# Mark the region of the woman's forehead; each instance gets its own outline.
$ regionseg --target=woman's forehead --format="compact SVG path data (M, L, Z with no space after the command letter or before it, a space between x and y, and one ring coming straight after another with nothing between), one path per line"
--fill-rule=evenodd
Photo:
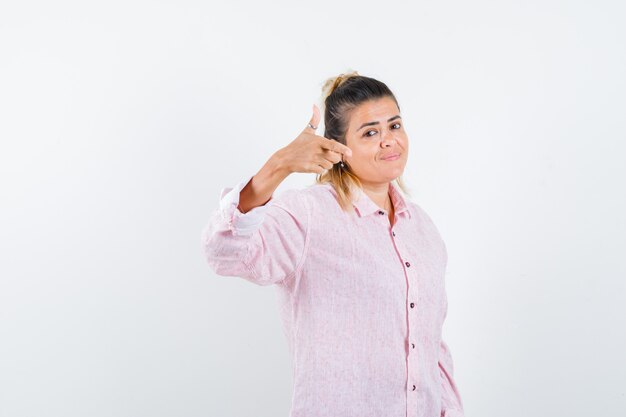
M398 108L394 100L390 97L385 97L380 99L367 101L356 107L352 112L350 119L350 129L356 131L364 124L370 125L377 124L383 124L400 115Z

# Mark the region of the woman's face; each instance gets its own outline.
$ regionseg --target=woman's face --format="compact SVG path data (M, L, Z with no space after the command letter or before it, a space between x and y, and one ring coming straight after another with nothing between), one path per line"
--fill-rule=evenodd
M356 176L364 183L388 183L402 174L408 157L408 140L398 108L392 97L385 97L363 103L353 110L351 114L346 135L346 144L352 151L352 156L344 158ZM384 159L389 156L400 154L398 158Z

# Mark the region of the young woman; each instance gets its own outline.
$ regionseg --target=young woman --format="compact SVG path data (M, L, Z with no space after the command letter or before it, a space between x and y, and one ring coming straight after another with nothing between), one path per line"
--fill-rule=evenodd
M328 79L324 85L324 137L315 134L321 116L315 105L308 126L287 146L275 152L256 175L244 178L236 187L222 189L220 205L201 234L204 252L211 269L218 275L240 277L260 285L274 285L280 297L282 319L293 363L294 381L291 417L463 417L463 405L453 377L453 364L450 351L441 337L447 306L444 278L447 259L445 244L429 216L415 203L409 200L401 178L409 153L409 144L396 98L383 82L353 72ZM275 197L273 193L281 182L292 172L316 173L316 183L302 190L288 190Z

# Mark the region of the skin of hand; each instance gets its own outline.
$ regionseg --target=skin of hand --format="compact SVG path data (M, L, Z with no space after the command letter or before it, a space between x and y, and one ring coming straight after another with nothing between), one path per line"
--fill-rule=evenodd
M285 147L277 151L276 155L279 159L281 163L289 173L297 172L308 173L315 173L320 174L342 160L352 155L352 152L348 146L342 144L335 140L326 138L316 134L316 130L307 125L301 133L290 143ZM313 115L310 120L309 123L317 128L320 120L320 112L315 104L313 107Z

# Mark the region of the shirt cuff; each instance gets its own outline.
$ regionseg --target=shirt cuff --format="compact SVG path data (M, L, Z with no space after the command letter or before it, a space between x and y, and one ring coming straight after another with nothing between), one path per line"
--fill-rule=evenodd
M228 225L233 234L237 236L248 236L259 229L265 217L265 211L274 203L273 194L270 198L264 205L255 207L243 214L238 208L241 191L248 183L252 179L253 175L249 175L233 187L227 187L222 189L219 202L221 214L223 219Z

